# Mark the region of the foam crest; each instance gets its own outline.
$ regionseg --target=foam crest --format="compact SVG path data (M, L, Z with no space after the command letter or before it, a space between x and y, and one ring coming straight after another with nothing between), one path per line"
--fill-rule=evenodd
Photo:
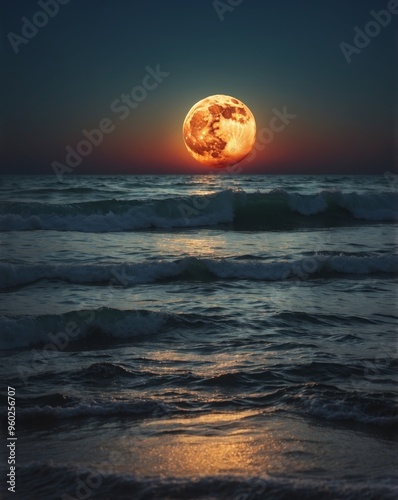
M346 218L369 221L391 221L398 220L398 194L394 192L372 194L344 193L340 191L323 191L313 195L293 193L280 189L262 193L248 193L239 189L229 189L206 195L169 198L165 199L121 200L107 200L59 205L42 203L6 202L0 203L0 231L56 230L60 231L111 232L141 230L153 227L165 229L180 227L191 227L212 226L229 223L237 223L240 229L250 228L283 227L286 223L295 224L303 224L303 220L297 221L294 215L308 217L307 223L311 225L312 217L323 215L325 223L335 224L344 222Z

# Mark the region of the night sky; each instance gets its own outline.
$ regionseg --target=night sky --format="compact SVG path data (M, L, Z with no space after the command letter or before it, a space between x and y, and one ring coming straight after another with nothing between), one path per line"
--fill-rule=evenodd
M108 132L73 170L78 174L161 173L207 173L209 169L195 162L186 151L181 132L183 120L191 106L210 94L227 94L242 100L255 115L258 131L268 127L276 109L296 116L266 144L261 143L255 157L244 166L244 173L381 173L394 170L396 153L397 107L398 2L375 0L290 0L228 0L216 2L209 0L170 1L160 0L62 0L63 5L54 6L55 0L42 0L58 12L47 20L36 12L44 10L38 1L19 0L1 2L2 32L2 171L6 173L36 173L53 174L53 161L66 164L67 146L74 148L84 138L83 130L97 129L101 120ZM394 12L381 28L370 13L390 7ZM355 27L363 30L371 20L372 37L360 38L363 48L354 45ZM31 22L35 15L36 23L44 25L21 40L24 16ZM133 95L139 100L130 100L133 110L122 103L123 95ZM350 57L343 55L342 41L354 47Z

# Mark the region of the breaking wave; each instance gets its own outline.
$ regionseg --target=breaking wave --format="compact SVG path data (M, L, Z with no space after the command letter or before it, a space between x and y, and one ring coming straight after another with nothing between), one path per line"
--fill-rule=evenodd
M68 204L55 204L31 202L0 202L0 231L18 231L41 230L99 232L131 231L152 228L164 228L214 226L220 224L228 224L239 230L250 229L273 229L291 227L297 224L329 226L359 223L360 220L371 221L398 221L398 193L390 192L374 194L344 193L340 191L323 191L317 194L309 195L290 193L282 189L261 193L247 193L242 190L227 190L207 195L169 198L165 199L119 200L114 199Z

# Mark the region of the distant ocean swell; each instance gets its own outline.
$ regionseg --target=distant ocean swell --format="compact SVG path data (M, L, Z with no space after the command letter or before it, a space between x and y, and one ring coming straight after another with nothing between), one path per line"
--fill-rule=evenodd
M24 492L35 491L39 497L51 500L59 499L63 495L67 498L80 498L89 495L93 498L114 498L116 493L119 500L181 500L185 499L200 500L207 498L219 498L233 500L261 500L265 498L272 500L286 500L297 498L335 500L339 498L377 500L396 500L398 492L397 487L387 479L361 481L301 479L287 476L279 477L268 477L208 476L193 480L189 478L150 478L140 479L132 475L109 473L92 468L55 465L49 463L36 462L19 467L20 474L19 489Z
M22 231L39 230L101 232L131 231L154 227L159 228L214 226L220 224L231 224L238 229L262 229L283 228L286 224L290 228L299 222L301 226L358 224L362 221L398 221L398 192L389 192L374 194L344 193L337 191L324 191L311 195L289 193L283 190L275 190L265 193L247 193L242 190L233 190L229 189L215 194L159 199L152 199L128 201L116 199L59 205L33 202L0 202L0 231L18 230Z
M216 259L188 257L173 261L159 260L152 260L135 263L95 264L35 265L23 265L8 263L0 263L0 289L18 286L24 286L42 280L57 280L77 284L98 284L118 286L127 286L173 280L190 281L207 281L223 279L234 280L248 280L279 281L288 279L327 278L361 275L361 277L381 273L394 277L398 272L398 254L351 255L321 253L299 259L279 260L271 262L259 258L251 259Z

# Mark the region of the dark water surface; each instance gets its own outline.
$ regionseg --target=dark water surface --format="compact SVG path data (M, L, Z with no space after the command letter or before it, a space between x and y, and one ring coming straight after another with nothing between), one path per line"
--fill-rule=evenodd
M0 365L3 396L9 386L16 388L17 493L9 498L243 499L266 498L398 498L397 328L396 321L398 257L396 251L397 192L386 177L310 176L161 176L68 177L60 184L55 177L9 177L2 177L0 212L1 247L0 278ZM0 452L3 479L8 471L6 446ZM2 444L7 436L6 411L2 410ZM4 479L0 491L8 498Z

